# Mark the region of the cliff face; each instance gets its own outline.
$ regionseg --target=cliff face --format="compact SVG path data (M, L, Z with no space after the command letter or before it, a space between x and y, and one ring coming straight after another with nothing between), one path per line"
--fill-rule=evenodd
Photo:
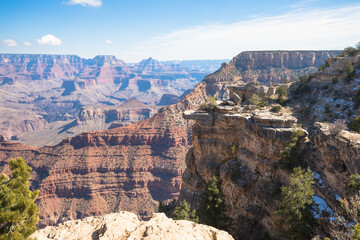
M27 160L34 170L32 187L40 190L40 197L38 202L40 207L40 222L41 226L52 224L71 219L123 210L136 212L143 216L149 216L157 207L157 200L168 200L179 196L182 183L181 177L185 168L184 158L192 143L191 136L191 122L183 119L182 112L191 109L197 109L207 96L214 96L218 99L222 99L228 96L227 86L242 82L243 73L230 65L224 64L220 70L208 76L177 104L163 107L155 116L140 122L124 127L104 131L84 133L72 138L66 139L56 146L36 148L9 142L0 142L0 166L4 167L11 158L20 156ZM275 147L280 148L284 142L279 142ZM248 136L253 133L249 129Z
M59 79L63 78L65 79L69 78L73 78L78 71L83 67L84 63L83 59L77 56L73 55L48 55L26 54L0 54L0 75L11 77L17 80L26 80L49 79L54 78Z
M296 128L296 119L288 115L276 116L262 110L256 113L244 112L237 108L223 108L213 113L209 113L189 111L184 113L184 118L197 120L193 127L193 146L186 155L186 169L183 175L183 185L180 198L186 199L195 207L199 207L201 193L205 191L207 182L214 176L220 179L226 202L228 216L235 220L234 226L242 226L237 228L237 235L254 239L261 239L264 229L275 229L275 224L276 196L271 192L278 187L279 182L284 182L286 174L274 166L280 158L280 151L284 149L285 144L290 140L291 134Z
M269 67L270 64L272 68L278 68L297 69L314 67L316 68L320 66L329 58L337 56L342 52L338 51L271 51L267 52L257 51L249 52L243 52L238 55L233 59L233 63L236 68L247 70L263 69Z
M184 129L174 127L170 130L166 127L149 127L145 129L138 129L136 125L102 132L85 133L66 140L54 147L32 148L19 144L7 142L0 143L0 159L4 160L2 166L11 158L20 156L27 160L30 166L34 169L32 179L32 187L40 190L38 204L41 213L39 226L50 225L67 220L124 210L135 212L148 218L157 207L157 201L170 199L178 197L181 186L181 176L183 167L181 159L184 159L188 143Z
M225 87L215 96L218 98L227 98L227 86L239 81L246 82L256 81L262 84L267 85L279 83L283 83L284 79L293 80L304 74L314 73L329 57L334 57L340 54L342 51L255 51L253 52L242 52L231 60L229 64L223 64L221 69L214 73L208 76L205 80L208 84L207 89L210 94L214 94L220 83L225 84Z
M69 221L54 227L48 227L34 233L31 237L41 239L71 240L73 239L86 240L91 239L95 240L99 239L103 240L124 239L178 239L180 235L182 239L213 240L221 239L222 240L232 240L233 238L226 232L208 226L197 224L184 220L179 220L175 221L166 217L165 214L154 214L149 221L140 221L135 214L127 212L122 212L98 217L89 217L81 220L73 221Z
M276 222L279 216L276 212L277 208L277 203L281 200L280 187L288 182L291 171L286 170L279 167L280 153L291 138L292 133L298 128L306 133L299 146L302 164L308 166L313 172L316 180L315 193L313 200L317 205L320 198L332 209L336 209L338 205L338 198L346 196L347 187L351 174L359 174L360 164L360 134L342 129L337 134L333 134L334 123L338 118L348 122L360 114L360 109L355 107L352 97L359 83L360 55L353 57L344 57L330 60L330 66L323 71L315 74L313 78L305 81L309 88L308 92L299 93L299 89L305 82L298 82L282 85L289 93L287 105L280 112L276 113L269 111L274 105L266 106L259 110L254 108L248 101L252 94L267 96L270 104L276 103L276 90L262 86L255 86L251 84L230 87L230 100L220 105L213 111L185 111L184 118L194 120L193 131L193 146L188 152L186 158L186 168L183 175L183 183L180 198L191 202L193 207L198 208L201 194L205 191L207 182L214 176L220 179L227 207L227 215L234 220L234 235L239 239L260 239L267 233L275 237L279 230ZM351 81L346 81L344 75L337 67L352 63L356 71ZM239 93L242 98L237 104L235 93ZM308 112L304 114L303 108L309 108ZM338 80L330 82L335 76ZM302 124L302 129L296 124Z
M116 123L117 122L126 125L130 123L134 123L151 117L157 113L157 107L148 106L139 101L135 99L132 99L119 106L115 106L101 107L91 106L83 107L80 111L78 116L80 121L89 121L99 119L103 119L107 123L112 122Z

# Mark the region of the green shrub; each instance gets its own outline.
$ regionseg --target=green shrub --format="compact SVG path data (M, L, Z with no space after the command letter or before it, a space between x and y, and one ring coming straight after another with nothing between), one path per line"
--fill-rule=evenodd
M173 213L173 219L176 220L185 220L192 221L196 223L199 223L199 220L197 216L196 215L196 210L192 210L191 212L190 204L185 200L181 201L183 202L180 202L179 206L175 207L175 209Z
M338 81L337 77L333 77L332 80L332 84L336 84Z
M166 213L166 211L168 211L169 206L164 204L163 201L159 201L158 210L158 212L162 213Z
M206 100L206 102L200 105L200 110L207 111L213 110L216 109L217 104L215 98L213 97L207 97Z
M199 215L200 213L200 219L201 223L223 230L228 230L232 220L225 215L226 209L224 197L221 187L220 182L215 176L207 184L206 192L202 194L201 199Z
M286 83L284 84L290 83L290 80L286 78L285 78L283 82L284 83Z
M330 59L326 60L324 64L319 67L318 68L319 71L323 71L325 69L330 66L330 61L328 60Z
M360 105L360 85L358 85L354 95L354 108L358 108Z
M358 49L352 47L348 47L344 49L342 53L342 56L354 56L358 53Z
M347 62L349 63L346 63L345 72L345 76L344 80L347 82L350 82L354 76L355 75L355 71L353 66L351 62Z
M280 105L276 105L274 106L269 110L272 112L277 113L281 111L282 110L282 106Z
M231 148L230 146L230 150L234 158L236 157L236 147L235 143L232 143Z
M360 190L360 175L358 174L354 174L350 176L350 181L348 185L349 189L350 189L354 191L356 191Z
M39 192L38 190L33 192L29 190L29 182L31 169L22 158L11 159L9 165L12 172L10 178L4 174L0 175L0 239L18 240L27 239L32 233L36 231L36 225L39 219L39 210L34 202L38 196Z
M310 113L311 109L309 105L307 105L301 109L300 110L300 114L303 116L308 116Z
M350 122L348 126L351 131L353 131L360 132L360 116L357 116L354 120Z
M255 105L257 108L261 108L266 106L267 104L266 99L261 98L259 95L255 94L253 94L250 98L249 100L250 104Z
M287 92L287 90L283 87L282 86L278 88L277 91L278 97L278 101L280 104L284 104L286 100Z
M295 167L297 167L301 165L302 161L301 155L299 154L300 142L302 138L304 135L304 131L301 129L297 129L292 133L290 141L285 144L285 148L280 153L281 158L278 163L279 163L280 168L286 170L290 171L291 170Z
M331 113L331 109L329 104L325 104L324 108L324 112L327 114Z
M302 94L310 92L310 88L307 82L308 82L307 78L306 74L305 77L306 77L304 80L301 75L300 80L300 82L297 87L295 92L298 94Z
M360 240L360 224L356 224L354 227L354 233L351 240Z
M281 188L282 201L278 205L278 213L282 217L279 223L284 229L283 234L286 239L310 239L310 235L315 224L315 220L311 212L313 205L313 200L312 200L314 193L313 186L315 183L313 174L310 169L304 170L299 167L293 169L293 172L290 177L289 183Z

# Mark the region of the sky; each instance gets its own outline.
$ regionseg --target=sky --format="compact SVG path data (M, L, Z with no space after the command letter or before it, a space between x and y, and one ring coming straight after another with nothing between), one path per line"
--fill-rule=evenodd
M254 0L250 1L236 0L109 0L0 0L0 53L70 54L74 54L86 58L92 58L98 55L113 55L127 62L136 62L149 57L161 60L223 59L230 59L243 51L260 50L340 50L360 42L360 0Z

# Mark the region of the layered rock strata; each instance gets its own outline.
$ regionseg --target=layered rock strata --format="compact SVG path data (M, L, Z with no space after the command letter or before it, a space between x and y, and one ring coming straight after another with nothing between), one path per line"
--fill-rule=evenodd
M360 134L347 130L345 126L334 133L334 123L338 118L348 122L360 114L360 108L355 106L351 97L360 82L359 67L360 55L337 58L337 63L305 80L309 87L306 92L300 92L299 88L304 82L282 85L290 90L286 107L282 107L278 112L272 112L272 107L276 101L276 90L268 94L269 88L252 84L234 86L230 87L230 96L235 101L225 101L211 110L206 111L196 110L185 111L183 115L185 119L195 120L193 127L193 146L188 152L186 158L186 168L183 175L183 184L180 199L185 199L191 203L194 208L199 208L202 193L206 190L207 183L214 176L220 179L227 207L227 215L234 220L234 230L233 235L238 239L261 239L268 234L277 239L279 231L278 224L277 204L281 199L281 186L287 184L291 171L279 167L279 161L282 157L280 153L285 147L295 130L302 130L306 136L300 140L299 154L302 166L308 166L313 172L316 183L314 187L315 193L313 200L315 204L321 204L320 208L327 217L339 207L338 199L346 196L351 174L359 174L360 164ZM334 71L334 66L344 66L349 63L353 64L355 71L353 77L350 81L344 78L344 74L337 71L334 75L338 77L338 81L329 83L325 75ZM248 97L254 94L269 98L269 106L258 109L246 101L236 101L234 94ZM327 105L331 112L324 110ZM304 124L302 128L296 124ZM304 108L310 110L304 113ZM327 84L327 88L322 87ZM346 113L351 110L351 114Z
M193 126L193 146L186 155L186 168L183 177L183 185L180 197L190 202L195 208L199 207L201 193L205 191L206 185L213 176L220 178L226 201L228 216L235 220L235 225L241 226L241 232L236 232L237 236L250 236L254 239L260 239L264 233L264 229L274 229L276 205L277 198L273 197L272 192L278 183L274 179L284 183L286 175L281 170L273 168L280 158L280 151L284 149L285 144L290 140L291 135L296 129L296 119L290 115L277 116L266 111L248 112L238 107L220 107L215 112L207 113L200 111L186 111L183 116L187 119L197 120Z
M228 86L247 81L244 77L244 72L236 69L235 64L238 58L234 58L229 65L225 64L216 72L208 76L177 104L163 107L155 116L137 123L124 127L103 131L84 133L72 138L66 139L57 145L37 148L9 142L0 142L0 167L4 170L11 158L20 156L27 160L30 165L34 169L32 177L32 188L41 190L38 202L40 209L40 226L58 223L63 221L123 210L133 211L147 217L151 216L151 212L155 211L159 200L167 200L178 197L182 182L181 177L185 168L184 159L192 143L191 134L191 122L183 119L182 114L186 110L197 109L207 96L214 96L219 100L228 98ZM276 134L284 134L291 131L290 125L284 125L285 130L281 131L282 127L275 131L270 127L261 128L265 123L270 122L276 126L278 119L267 120L262 124L264 117L260 111L259 116L245 117L241 114L229 117L226 113L228 106L224 108L223 121L235 122L240 121L247 125L259 128L259 130L242 130L252 137L252 131L260 132L269 138L263 137L258 140L263 144ZM198 179L199 189L203 188L205 181ZM276 148L283 147L284 142L276 141ZM275 157L275 152L257 154L270 154L268 158ZM234 142L241 137L234 133ZM229 149L222 150L229 157ZM293 74L297 76L300 72L294 70ZM257 80L258 75L254 75L253 81ZM208 125L212 121L204 120ZM225 148L229 142L224 141ZM257 148L255 143L251 148Z

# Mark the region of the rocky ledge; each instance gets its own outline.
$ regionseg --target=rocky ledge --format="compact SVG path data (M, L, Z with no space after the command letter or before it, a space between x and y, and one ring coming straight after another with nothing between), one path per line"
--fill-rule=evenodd
M64 222L56 226L49 226L34 233L31 237L39 239L51 239L62 240L83 239L104 240L123 239L138 240L142 239L146 240L167 239L183 239L210 240L214 239L221 240L233 240L230 234L212 227L183 220L174 220L167 218L165 214L161 213L153 214L152 218L148 221L140 221L138 217L133 213L127 212L120 212L97 217L90 217L80 220Z

